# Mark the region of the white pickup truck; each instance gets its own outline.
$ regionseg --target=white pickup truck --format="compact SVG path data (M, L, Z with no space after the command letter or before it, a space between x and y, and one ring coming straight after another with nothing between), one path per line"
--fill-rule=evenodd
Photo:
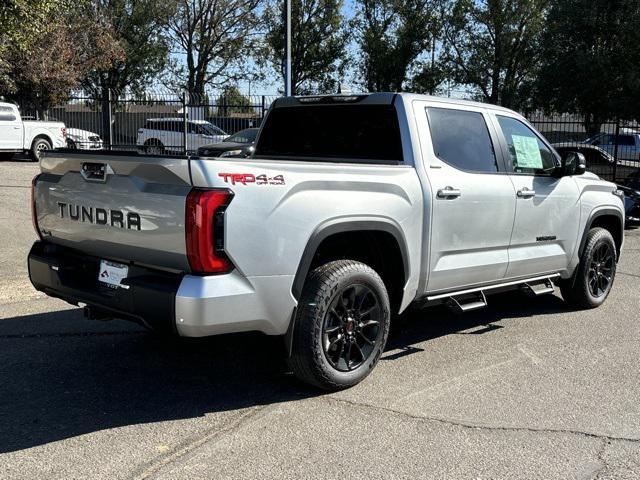
M11 156L15 153L25 152L30 154L31 159L39 162L41 151L66 147L66 128L64 123L60 122L34 121L23 121L17 106L13 104L0 102L0 155L7 155Z

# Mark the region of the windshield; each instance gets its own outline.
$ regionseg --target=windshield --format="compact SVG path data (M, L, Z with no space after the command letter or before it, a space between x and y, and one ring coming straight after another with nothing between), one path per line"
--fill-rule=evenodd
M246 129L238 132L226 139L226 142L243 143L251 143L255 141L259 129Z
M204 123L200 124L197 124L198 128L199 129L201 134L214 136L223 135L227 135L224 131L210 123Z
M640 174L636 173L631 175L627 177L626 182L626 186L635 190L640 190Z

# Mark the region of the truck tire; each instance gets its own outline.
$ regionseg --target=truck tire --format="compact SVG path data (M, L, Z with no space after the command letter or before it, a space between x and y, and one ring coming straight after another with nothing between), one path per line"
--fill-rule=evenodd
M30 156L31 160L35 162L39 162L41 157L41 153L47 150L51 150L52 147L48 140L44 138L37 138L33 141L30 152Z
M324 390L334 391L350 387L362 381L376 365L385 347L390 327L390 309L388 293L380 276L367 265L353 260L340 260L330 262L318 267L309 274L303 288L292 339L292 352L289 363L295 375L301 380Z
M565 301L575 307L585 309L598 307L605 301L611 290L615 278L617 257L615 241L608 230L599 227L592 229L588 232L584 250L581 256L579 265L571 278L560 281L560 290Z

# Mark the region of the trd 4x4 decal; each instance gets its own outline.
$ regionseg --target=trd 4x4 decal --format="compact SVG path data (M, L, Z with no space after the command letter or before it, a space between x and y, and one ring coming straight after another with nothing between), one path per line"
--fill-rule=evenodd
M277 175L269 178L266 174L254 175L255 174L230 173L220 173L218 174L226 183L230 183L233 185L240 184L245 185L253 183L257 185L284 185L285 181L283 175Z

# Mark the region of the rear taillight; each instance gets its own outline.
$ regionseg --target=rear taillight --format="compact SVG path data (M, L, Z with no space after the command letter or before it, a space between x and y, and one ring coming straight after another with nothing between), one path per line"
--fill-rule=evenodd
M224 216L226 208L233 197L233 192L226 189L194 189L188 195L186 201L186 215L185 220L187 256L191 270L195 273L209 274L226 273L232 270L233 266L224 251Z
M40 175L34 176L32 180L31 187L31 211L32 221L33 227L39 238L42 239L42 235L41 234L38 226L36 206L35 197L35 190L37 181Z
M62 127L61 129L61 133L63 138L66 138L67 134L67 130L66 127Z

